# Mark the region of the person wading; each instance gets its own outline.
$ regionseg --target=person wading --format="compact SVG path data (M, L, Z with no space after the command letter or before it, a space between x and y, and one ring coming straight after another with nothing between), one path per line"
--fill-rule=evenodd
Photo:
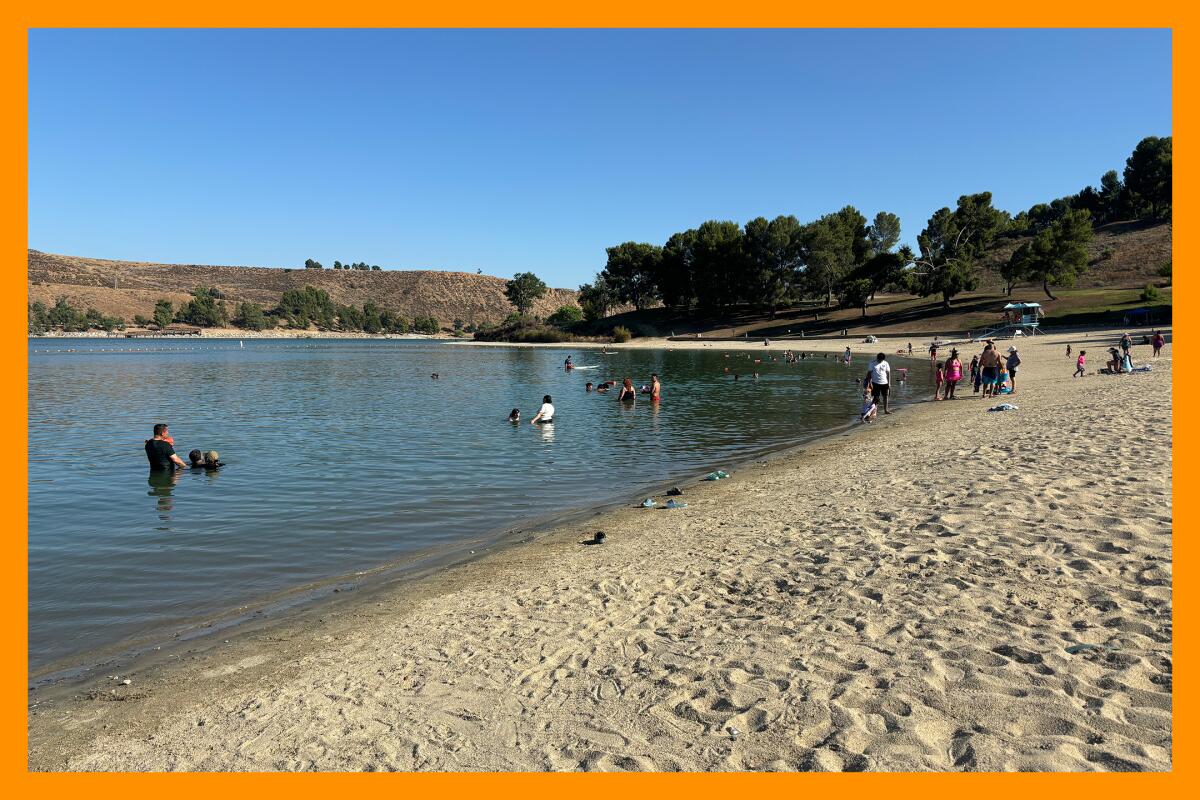
M176 453L171 443L167 424L161 423L153 425L153 437L145 442L145 450L151 471L159 472L188 467Z
M877 406L882 404L883 414L890 414L889 406L890 372L890 366L884 353L877 353L876 362L869 368L868 375L871 386L872 396Z

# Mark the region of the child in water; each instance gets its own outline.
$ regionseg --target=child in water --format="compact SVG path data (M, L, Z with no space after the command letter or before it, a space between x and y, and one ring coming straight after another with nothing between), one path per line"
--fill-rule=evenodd
M877 411L877 407L872 398L870 390L869 389L863 392L863 404L860 416L860 421L864 423L871 423L876 419Z
M937 401L942 399L941 394L943 390L943 385L945 380L944 371L944 366L943 362L937 362L935 376L935 389L934 400Z
M511 423L519 423L520 419L520 410L517 408L513 408L507 420Z

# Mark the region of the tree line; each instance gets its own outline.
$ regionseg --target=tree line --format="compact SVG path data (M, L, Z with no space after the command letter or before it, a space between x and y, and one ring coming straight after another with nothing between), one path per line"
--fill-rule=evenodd
M233 327L255 331L277 328L306 329L312 326L325 330L402 334L410 332L436 334L442 327L434 316L409 319L369 301L360 306L336 304L324 290L307 286L283 292L276 306L266 309L254 302L239 303L231 315L221 290L201 286L193 290L191 299L177 306L165 298L157 301L151 318L136 314L131 322L141 327L153 324L162 329L174 323L205 327ZM48 308L41 302L28 304L29 331L36 334L56 329L71 332L95 329L109 331L123 329L128 325L123 317L108 317L93 309L80 310L74 307L64 298L59 298L53 307ZM456 331L464 326L456 319Z
M708 220L693 228L673 234L662 245L630 241L606 248L606 264L593 281L579 288L579 304L586 319L599 319L620 304L642 309L659 304L678 311L718 311L742 304L774 315L779 309L806 299L824 299L824 303L865 309L869 298L882 289L940 298L947 308L956 295L977 289L981 259L1000 237L1030 237L999 270L1009 291L1019 282L1037 282L1052 299L1051 286L1071 286L1088 264L1087 247L1095 226L1119 219L1169 219L1171 214L1171 137L1147 137L1137 144L1120 176L1114 169L1102 175L1099 189L1088 185L1078 193L1013 214L994 207L990 191L959 196L955 207L935 210L916 239L919 251L900 245L901 221L896 214L881 210L870 221L852 205L805 223L792 216L758 217L742 225L730 220Z
M332 267L335 270L350 270L373 271L380 271L381 267L377 265L369 265L365 262L356 262L349 264L343 264L342 262L335 260ZM320 270L325 268L320 262L313 259L305 259L304 268L310 270Z

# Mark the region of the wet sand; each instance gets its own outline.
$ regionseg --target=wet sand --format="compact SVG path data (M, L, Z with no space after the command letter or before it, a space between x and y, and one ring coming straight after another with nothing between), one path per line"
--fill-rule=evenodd
M45 770L1162 770L1171 768L1171 346L1149 374L1073 378L1062 342L1084 342L1078 334L1023 342L1015 412L993 413L968 388L959 401L922 404L787 455L745 467L727 481L684 485L686 510L624 508L541 534L528 542L407 584L248 632L117 680L99 676L72 696L34 696L30 717L30 767ZM896 352L898 341L851 345L864 372L870 352ZM771 345L840 353L845 339ZM1087 342L1091 373L1104 360L1095 334ZM580 544L598 529L608 534L602 547ZM1134 361L1148 362L1151 348L1138 345Z

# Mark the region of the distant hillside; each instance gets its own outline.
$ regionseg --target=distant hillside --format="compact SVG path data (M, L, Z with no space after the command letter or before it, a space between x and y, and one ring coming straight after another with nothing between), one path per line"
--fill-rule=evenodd
M1090 256L1088 269L1082 274L1076 284L1076 288L1134 288L1159 280L1158 270L1163 264L1171 261L1172 223L1153 221L1112 222L1096 228L1094 237L1088 248ZM1003 282L997 270L1029 236L1011 239L1000 239L982 259L981 289L1002 287Z
M167 299L177 304L190 300L190 291L199 286L220 288L233 312L236 302L255 302L268 309L276 304L283 291L310 285L327 291L335 303L358 306L369 301L409 318L433 316L447 327L457 318L468 324L500 321L514 310L504 295L505 279L472 273L432 271L394 271L314 270L277 268L141 263L57 255L28 250L28 302L40 301L50 306L61 296L79 308L92 307L107 315L132 319L135 315L152 316L156 300ZM576 291L552 288L534 307L534 314L547 316L561 306L575 302Z

